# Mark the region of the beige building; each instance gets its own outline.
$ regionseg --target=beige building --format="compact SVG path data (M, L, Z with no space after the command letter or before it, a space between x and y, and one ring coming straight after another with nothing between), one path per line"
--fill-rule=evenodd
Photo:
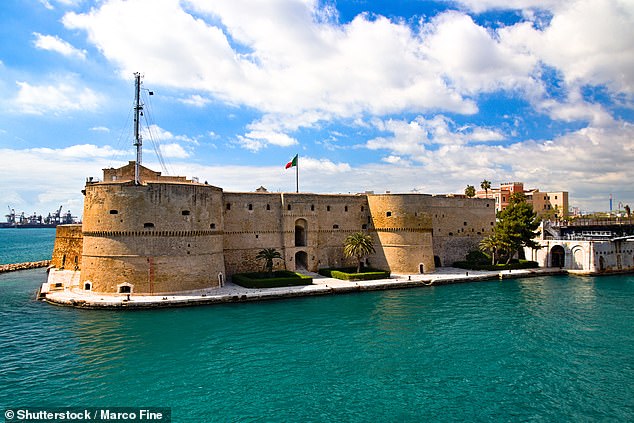
M492 188L487 191L482 190L476 191L476 198L490 198L495 199L495 204L496 212L505 209L508 205L512 194L520 192L525 194L528 203L532 205L533 209L540 217L545 218L562 219L568 217L569 209L568 196L568 192L564 191L552 192L541 192L537 189L525 190L523 182L511 182L501 184L499 188Z
M277 268L315 272L321 268L354 264L343 256L343 242L349 234L363 230L373 236L376 253L366 259L368 265L400 274L425 273L463 259L468 252L476 248L480 240L492 232L495 219L495 200L418 194L351 194L271 193L259 188L257 192L229 193L220 188L179 177L165 177L144 167L140 168L141 184L134 184L134 161L119 169L104 169L104 181L88 181L85 188L83 224L59 226L53 256L53 266L58 269L75 270L80 273L77 288L98 292L160 294L201 290L221 286L226 278L236 273L261 270L263 264L254 258L263 248L276 248L284 258L276 263Z

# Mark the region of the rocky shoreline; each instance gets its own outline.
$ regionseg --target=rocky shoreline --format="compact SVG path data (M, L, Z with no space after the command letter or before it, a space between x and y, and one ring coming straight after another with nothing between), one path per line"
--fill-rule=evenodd
M15 271L31 269L36 268L47 267L51 264L51 260L45 260L41 261L29 262L9 264L0 265L0 273L3 273Z

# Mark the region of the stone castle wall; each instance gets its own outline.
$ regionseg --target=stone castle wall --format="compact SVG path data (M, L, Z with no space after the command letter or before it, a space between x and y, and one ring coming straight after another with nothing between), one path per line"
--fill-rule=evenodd
M71 225L58 225L56 228L56 235L52 257L51 261L51 265L58 269L76 270L81 269L82 261L82 249L83 245L82 224L73 224Z
M195 290L219 286L218 274L225 274L224 266L222 232L222 190L208 185L188 184L149 183L145 185L102 183L86 185L83 230L83 259L81 281L83 288L88 282L92 290L99 292L125 292L120 286L129 286L132 292L152 294Z
M283 255L284 261L276 261L276 269L286 268L292 270L304 268L314 272L323 267L338 266L351 263L343 259L342 247L345 237L351 233L361 230L368 220L369 213L366 198L362 196L350 195L331 195L280 193L224 193L224 250L227 273L230 274L261 269L263 264L255 259L257 252L264 248L275 248Z
M493 200L444 197L418 194L351 195L332 195L301 193L225 193L219 188L205 184L162 182L135 185L130 182L87 183L83 225L60 226L53 256L54 267L60 268L74 262L81 268L81 287L98 292L142 293L155 294L195 290L217 287L225 277L236 273L261 270L264 264L254 258L263 248L276 248L284 258L275 262L276 269L316 271L321 268L355 265L354 258L343 258L343 242L353 232L364 231L373 236L376 253L367 258L367 265L400 274L430 272L440 265L449 265L461 259L492 231L495 215Z
M433 219L433 248L437 266L452 266L454 262L464 260L469 251L478 250L480 241L493 233L495 222L495 199L488 199L434 196L421 201L421 206L425 208Z
M434 271L432 239L432 218L421 204L421 200L426 200L429 196L404 194L386 194L384 195L368 195L368 202L370 207L373 231L375 231L378 241L375 245L377 249L377 263L372 265L381 268L387 268L396 273L418 273Z

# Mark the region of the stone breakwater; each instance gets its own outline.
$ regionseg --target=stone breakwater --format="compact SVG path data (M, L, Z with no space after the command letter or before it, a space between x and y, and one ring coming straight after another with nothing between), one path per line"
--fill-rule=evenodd
M10 272L15 271L31 269L36 268L47 267L51 264L51 260L42 260L44 261L26 262L22 263L8 264L0 265L0 273Z

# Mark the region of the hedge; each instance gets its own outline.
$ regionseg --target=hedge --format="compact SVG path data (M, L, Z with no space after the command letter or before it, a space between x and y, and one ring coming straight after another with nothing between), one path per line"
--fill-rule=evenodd
M232 281L238 285L247 288L269 288L308 285L312 284L312 277L289 271L275 271L272 277L268 277L268 273L264 272L258 272L235 274L232 277Z
M381 270L379 269L365 268L363 272L356 273L356 268L325 268L319 270L319 274L323 276L344 280L353 281L373 280L380 279L386 279L390 277L390 272Z
M534 261L521 260L518 262L507 264L499 264L495 265L487 264L478 264L465 261L454 262L453 267L471 270L493 270L491 271L501 270L522 269L537 268L539 267L538 263Z

